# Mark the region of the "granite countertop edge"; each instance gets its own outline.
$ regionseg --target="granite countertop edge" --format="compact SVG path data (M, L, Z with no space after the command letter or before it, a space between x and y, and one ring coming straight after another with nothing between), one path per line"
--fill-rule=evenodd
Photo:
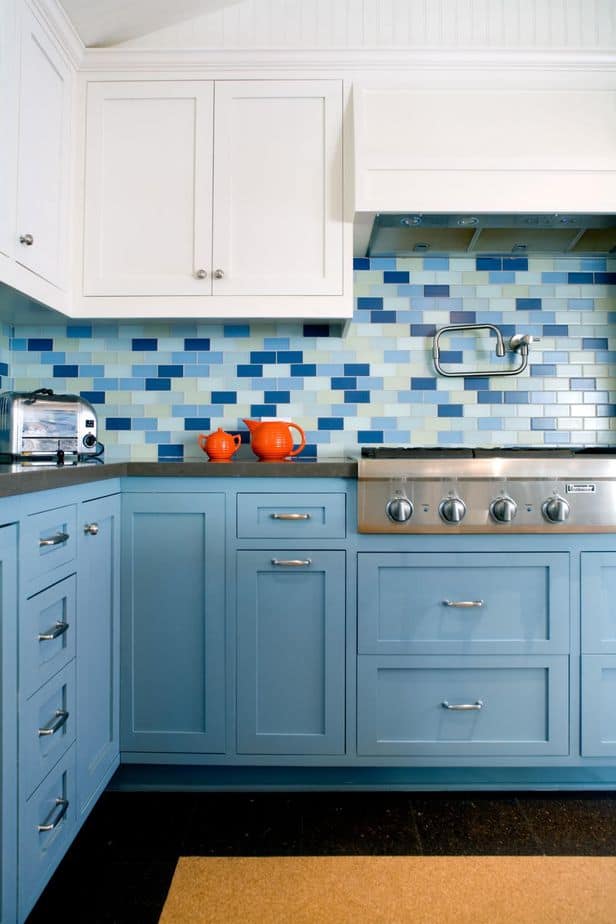
M22 466L14 465L0 466L0 497L8 497L26 493L83 484L120 477L201 477L205 478L236 477L248 477L357 478L357 461L339 460L264 463L250 460L235 461L228 464L198 461L176 462L130 461L99 464L86 463L78 465Z

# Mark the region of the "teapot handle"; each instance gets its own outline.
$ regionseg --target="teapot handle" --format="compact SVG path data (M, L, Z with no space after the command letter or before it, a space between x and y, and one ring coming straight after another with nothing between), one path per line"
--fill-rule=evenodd
M289 423L288 426L295 429L299 432L301 440L300 445L292 450L289 454L291 456L295 456L300 453L305 446L306 442L305 434L302 428L298 425L294 423Z
M205 434L199 434L197 438L198 443L201 448L205 451L205 445L207 438Z
M237 450L241 444L241 436L240 434L231 435L236 448Z

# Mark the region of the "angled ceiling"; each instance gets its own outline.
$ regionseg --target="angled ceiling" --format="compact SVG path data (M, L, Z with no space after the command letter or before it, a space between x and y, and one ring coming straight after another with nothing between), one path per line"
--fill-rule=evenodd
M84 44L88 47L101 47L110 46L151 33L162 28L233 5L240 0L59 0Z

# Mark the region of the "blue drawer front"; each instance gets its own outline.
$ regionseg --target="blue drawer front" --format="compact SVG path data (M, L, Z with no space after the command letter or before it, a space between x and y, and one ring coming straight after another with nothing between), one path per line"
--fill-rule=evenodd
M76 555L76 505L67 506L46 511L28 517L25 526L23 543L21 548L29 594L33 593L57 580L53 573L72 562Z
M358 644L360 653L389 654L417 653L540 654L569 652L569 557L567 553L496 553L490 554L360 553L358 557Z
M398 657L363 656L358 659L358 754L363 755L469 756L560 755L568 753L568 658L564 656L546 657L469 657L462 660L456 657ZM461 706L476 707L467 709L451 708Z
M616 655L584 655L582 659L582 756L587 757L612 757L616 755Z
M582 651L589 653L609 653L616 654L616 609L614 605L616 598L616 553L589 552L581 554L581 588Z
M346 534L346 497L344 493L281 493L237 494L237 534L239 538L290 539L344 538Z
M20 685L23 695L29 696L39 688L68 663L75 656L76 620L76 577L72 575L27 600L24 606L23 616L20 622Z
M35 789L72 743L75 739L76 720L75 705L75 666L73 661L44 685L41 689L22 705L20 720L20 760L22 791L26 797ZM50 733L56 726L58 731Z

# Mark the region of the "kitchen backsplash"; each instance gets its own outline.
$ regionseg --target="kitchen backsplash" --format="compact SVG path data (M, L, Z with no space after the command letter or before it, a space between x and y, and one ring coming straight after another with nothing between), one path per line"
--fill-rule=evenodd
M358 444L439 445L606 445L613 442L616 424L616 259L418 257L355 260L355 316L344 338L335 327L317 323L71 322L61 326L3 326L0 341L0 374L3 388L27 389L44 386L82 394L96 406L107 458L185 459L204 458L195 438L220 426L229 431L245 430L242 417L291 419L305 427L309 454L334 458L357 451ZM531 346L529 367L521 376L449 378L436 375L432 360L432 332L440 326L472 322L496 324L507 338L515 332L542 338ZM517 354L496 358L494 337L462 332L442 337L442 363L448 369L508 368L520 362Z

